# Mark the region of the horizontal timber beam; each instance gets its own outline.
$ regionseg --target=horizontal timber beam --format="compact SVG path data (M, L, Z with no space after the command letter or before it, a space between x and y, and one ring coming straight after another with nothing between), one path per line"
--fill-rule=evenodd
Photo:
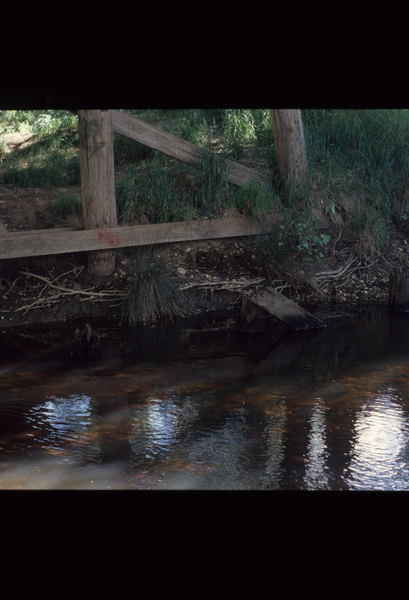
M195 167L199 167L202 159L203 151L200 147L168 132L162 130L144 121L133 115L113 109L112 114L112 126L113 130L142 144ZM227 172L227 179L231 182L239 186L244 186L252 180L260 181L269 184L271 181L271 176L267 173L250 168L235 161L230 160L226 160Z
M217 219L206 219L200 220L142 225L120 226L107 228L76 230L47 230L16 233L9 232L6 236L0 236L0 259L9 259L70 253L112 249L126 247L150 245L197 240L226 238L273 233L282 220L278 216L268 221L259 222L247 217L240 217Z

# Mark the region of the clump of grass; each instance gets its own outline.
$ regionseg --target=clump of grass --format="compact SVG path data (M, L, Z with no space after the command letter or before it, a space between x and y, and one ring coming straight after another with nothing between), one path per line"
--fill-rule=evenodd
M360 258L371 257L380 252L389 237L390 224L384 213L377 207L368 203L362 203L354 212L352 223L352 229L355 239L355 252Z
M253 111L248 109L229 109L225 111L225 118L223 131L228 150L234 158L239 158L242 154L246 144L256 141L256 130L257 128Z
M80 193L64 194L58 198L52 207L52 211L54 215L61 219L65 219L72 216L81 217L82 215L82 205Z
M161 321L172 321L176 318L189 316L192 312L191 306L181 291L177 289L175 281L167 269L153 260L149 252L136 251L133 266L128 269L128 282L127 296L123 304L122 316L125 324L131 326L142 323L146 324Z
M193 110L185 110L181 116L177 134L182 138L195 144L201 146L206 142L208 136L209 126L208 122L201 111L192 109Z
M200 197L200 206L202 215L209 216L219 216L228 205L230 200L231 188L227 178L228 169L225 157L221 154L215 154L212 150L209 142L204 149L202 156L200 167L201 176Z
M190 173L189 168L177 164L169 166L169 162L158 157L154 157L139 168L134 166L129 167L123 175L116 182L116 196L119 221L127 223L155 223L182 220L192 218L196 212L198 183Z
M244 186L236 190L235 199L236 207L241 214L252 216L253 218L261 220L273 212L278 210L283 211L284 209L280 197L274 190L272 186L259 181L254 180L249 182Z

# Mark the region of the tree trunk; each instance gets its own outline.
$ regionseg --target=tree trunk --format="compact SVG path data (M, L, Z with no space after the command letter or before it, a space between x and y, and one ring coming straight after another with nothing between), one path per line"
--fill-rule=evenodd
M112 115L110 110L79 110L80 158L81 182L81 195L85 227L90 229L112 227L117 226L117 216L115 194L113 146L112 135ZM107 251L90 252L88 256L88 269L92 274L104 276L112 274L115 269L115 254L113 250Z
M301 112L299 109L283 110L270 109L276 146L278 166L280 175L291 190L295 186L300 184L305 180L308 168Z

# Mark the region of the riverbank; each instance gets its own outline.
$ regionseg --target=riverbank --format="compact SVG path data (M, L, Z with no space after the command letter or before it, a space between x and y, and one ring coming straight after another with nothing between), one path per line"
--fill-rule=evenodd
M112 344L121 346L125 352L139 359L159 357L171 358L197 351L199 355L214 355L220 352L246 352L257 354L270 351L284 333L276 319L265 314L262 332L241 331L240 314L243 296L253 295L258 288L271 284L322 320L327 327L341 327L356 316L369 310L387 311L389 277L395 265L407 263L407 239L397 236L390 239L387 253L359 261L341 248L338 253L328 247L325 257L288 256L272 262L270 254L263 257L263 239L249 238L163 245L153 249L149 260L166 268L179 294L183 294L191 309L190 316L160 323L138 323L129 328L123 319L123 303L129 281L129 271L138 261L138 254L131 256L118 251L116 272L111 276L99 280L86 272L86 255L77 254L24 261L5 261L2 266L2 300L0 306L0 351L4 357L38 353L45 357L56 355L76 358L78 351L74 344L75 332L89 323L101 342L100 349L103 356L111 352Z
M336 251L335 244L319 256L288 254L275 257L265 250L266 236L225 240L160 245L149 251L149 263L159 264L167 271L178 293L187 299L193 315L237 308L243 295L252 295L260 287L271 285L296 302L312 311L331 306L352 309L356 306L369 305L387 306L390 275L396 267L409 267L409 244L407 239L396 232L383 253L360 259L346 246ZM141 257L146 261L146 254L118 251L116 269L111 277L97 278L87 274L85 253L26 260L3 261L0 274L0 323L2 328L44 323L56 323L79 319L109 318L120 320L130 275L137 267Z

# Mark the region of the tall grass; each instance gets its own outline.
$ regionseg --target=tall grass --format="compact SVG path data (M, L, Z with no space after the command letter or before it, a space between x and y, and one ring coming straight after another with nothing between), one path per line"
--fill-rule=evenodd
M197 199L197 183L194 178L190 176L189 169L179 164L175 165L167 160L156 156L152 159L147 161L140 167L131 165L116 181L116 194L118 217L121 222L136 223L152 223L185 220L191 219L196 211Z
M227 208L230 203L230 185L227 178L228 170L226 160L223 154L218 155L213 152L210 144L208 143L203 152L200 167L201 176L200 195L197 205L200 206L201 214L207 216L218 216L222 214L224 208Z
M310 177L320 181L314 192L329 209L336 201L339 191L356 193L363 200L351 216L349 225L357 239L357 246L362 253L370 253L381 250L387 241L392 223L405 228L408 214L406 190L409 182L409 110L360 110L303 110L303 118L310 171Z

